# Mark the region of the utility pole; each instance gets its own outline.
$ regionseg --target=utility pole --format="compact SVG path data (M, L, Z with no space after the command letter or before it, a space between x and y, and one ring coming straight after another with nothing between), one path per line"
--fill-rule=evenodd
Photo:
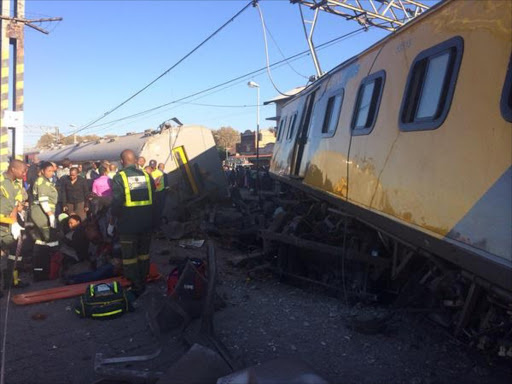
M0 0L0 172L6 171L8 164L9 151L13 157L23 159L23 130L24 126L23 117L24 95L24 27L27 26L45 34L50 33L33 23L61 21L60 17L55 18L25 19L25 0ZM13 147L10 152L8 145L9 139L9 130L13 131ZM13 52L13 57L10 56L12 46ZM11 66L15 70L10 74ZM11 3L13 8L11 13Z

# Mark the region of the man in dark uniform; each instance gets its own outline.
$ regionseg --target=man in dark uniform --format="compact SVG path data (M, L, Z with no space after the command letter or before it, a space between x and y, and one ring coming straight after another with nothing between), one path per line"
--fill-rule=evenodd
M28 192L29 199L29 203L31 203L33 198L32 193L32 189L36 181L39 176L40 171L39 164L40 163L39 159L36 154L36 156L34 156L33 162L30 166L27 171L26 177L28 186L27 192Z
M3 289L7 289L13 281L13 273L16 256L16 242L21 235L21 227L18 222L18 214L22 209L24 197L22 192L23 188L20 182L26 174L27 168L26 164L19 160L12 160L6 172L0 174L0 247L2 255L2 269ZM21 261L21 254L18 260Z
M109 234L112 235L115 222L117 221L117 228L120 238L122 252L124 276L132 282L133 291L136 296L142 294L145 289L145 281L149 271L149 254L153 221L153 205L155 186L151 176L141 169L137 169L137 158L134 152L130 150L124 150L121 154L121 162L124 168L114 176L112 185L113 197L111 209L113 218L108 229Z

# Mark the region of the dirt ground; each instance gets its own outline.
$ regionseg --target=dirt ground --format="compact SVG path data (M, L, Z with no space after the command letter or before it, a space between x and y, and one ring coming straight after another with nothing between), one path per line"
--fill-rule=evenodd
M409 383L416 384L461 382L466 383L512 383L512 368L510 362L492 360L458 343L440 328L419 315L402 314L395 315L383 331L372 335L357 332L348 325L353 316L382 310L356 306L348 307L343 302L311 287L298 287L280 283L267 271L248 279L246 269L232 267L230 260L240 256L240 252L216 247L219 266L218 292L227 305L215 314L215 333L242 366L256 365L275 358L287 356L302 359L311 365L316 372L332 383ZM94 373L94 361L96 353L103 353L104 357L147 354L156 350L160 344L164 349L159 357L150 362L127 364L126 368L163 371L179 358L189 347L181 337L162 336L158 341L152 334L147 324L145 311L152 295L162 295L167 287L164 280L148 286L147 293L137 300L137 310L114 320L102 321L77 318L72 311L76 298L28 306L9 305L5 361L5 382L10 384L53 383L92 383L100 377ZM153 244L152 259L165 277L170 270L169 258L206 257L205 245L199 249L184 249L169 241L155 240ZM33 283L26 291L57 286L59 282ZM0 300L1 329L3 330L6 301L5 297ZM32 320L34 314L46 315L44 320Z

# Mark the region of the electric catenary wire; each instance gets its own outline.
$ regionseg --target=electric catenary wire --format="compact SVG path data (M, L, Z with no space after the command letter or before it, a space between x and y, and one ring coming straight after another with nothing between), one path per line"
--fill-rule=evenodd
M281 54L282 58L286 60L286 64L290 67L290 69L298 75L306 79L309 79L309 77L297 71L290 63L287 59L270 30L266 24L266 30L269 35L271 39L274 43L280 54Z
M208 88L183 97L136 113L103 123L89 126L87 129L91 129L100 127L138 117L166 107L174 104L178 104L183 101L206 93L242 80L264 71L268 68L266 66L258 69ZM326 48L342 40L359 33L365 32L365 28L361 27L348 33L330 40L317 46L317 50ZM309 50L304 50L285 59L270 64L271 68L284 64L288 61L292 61L308 55L310 54Z
M77 130L73 134L79 133L101 120L127 103L136 97L150 87L159 80L166 75L180 64L210 40L247 9L253 3L251 1L215 31L189 52L174 64L161 74L145 86L138 91L110 110L106 112L101 116L95 119L89 123Z
M259 13L260 18L262 27L262 30L264 41L265 50L266 64L267 73L270 81L276 91L280 94L287 97L292 96L287 94L280 91L277 87L272 77L271 71L270 70L270 66L268 49L268 45L266 33L266 27L264 19L263 14L259 5L256 1L254 5L256 7Z

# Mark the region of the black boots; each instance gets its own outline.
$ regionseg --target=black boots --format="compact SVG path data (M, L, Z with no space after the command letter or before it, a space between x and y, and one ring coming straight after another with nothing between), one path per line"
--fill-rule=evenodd
M13 288L24 288L30 285L28 284L30 283L23 282L18 279L14 280L14 261L12 260L8 260L7 263L7 268L3 270L2 271L2 286L3 290L8 290L9 286Z

